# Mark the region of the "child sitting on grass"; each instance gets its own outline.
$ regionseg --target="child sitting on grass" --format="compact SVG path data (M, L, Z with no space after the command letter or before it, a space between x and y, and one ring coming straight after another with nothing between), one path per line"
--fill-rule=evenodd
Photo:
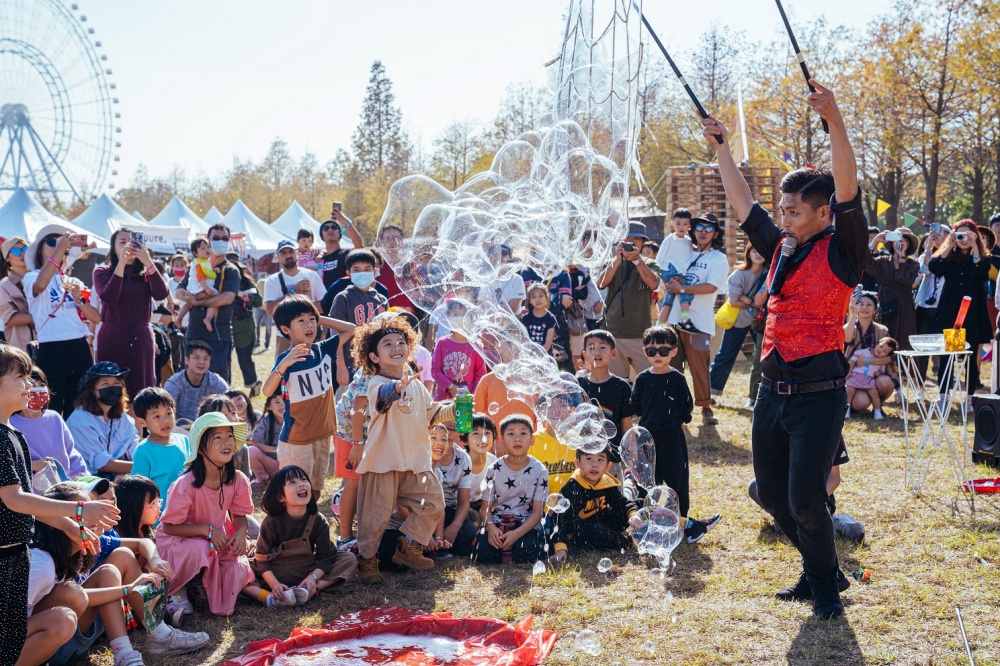
M470 516L476 526L480 527L482 499L486 486L486 478L489 468L497 461L497 457L494 453L494 442L496 438L496 427L493 420L485 414L477 412L473 415L472 432L460 435L465 444L470 458L472 472L470 486Z
M678 494L681 516L685 523L685 538L688 543L696 543L722 519L718 514L705 521L692 519L688 515L690 501L689 484L688 449L682 425L690 422L694 406L692 395L683 374L670 366L670 360L677 354L678 338L673 326L661 325L648 328L643 335L644 351L652 366L637 375L631 398L633 413L640 418L640 425L648 431L653 439L656 451L654 477L657 484L666 484Z
M630 516L638 510L638 506L627 500L622 493L620 481L609 473L612 463L620 463L620 458L610 445L600 453L588 453L578 448L575 460L576 470L570 479L563 487L561 493L570 503L570 508L564 514L556 514L556 523L559 540L555 543L553 561L562 561L567 557L568 546L578 549L593 549L619 550L630 547L631 539L624 534Z
M289 466L281 469L271 478L262 501L267 516L262 523L254 560L254 569L259 579L270 591L266 598L267 606L303 605L323 590L345 582L353 576L357 566L357 560L352 553L339 553L331 541L329 523L319 512L308 475L303 469L295 466Z
M159 497L165 501L169 488L185 470L185 465L190 453L190 445L186 436L173 432L175 424L175 402L167 391L158 387L151 387L141 390L133 401L133 407L136 417L136 423L140 428L145 427L149 434L136 448L133 458L132 475L147 477L155 482L159 490Z
M421 544L429 543L444 512L443 490L433 470L426 424L454 419L454 405L435 402L418 376L409 374L408 362L417 336L406 320L400 317L382 317L367 323L357 329L352 351L357 366L370 378L367 389L368 409L372 415L361 461L356 470L360 475L357 506L358 522L359 579L366 583L383 582L379 571L377 551L394 509L398 504L410 512L399 528L402 535L391 561L412 569L425 570L433 568L434 562L423 555Z
M469 516L470 510L470 494L472 475L472 464L468 454L460 445L450 442L448 429L442 424L436 424L430 428L431 457L434 463L434 470L442 486L445 505L445 511L434 532L434 538L429 547L436 557L443 558L455 555L463 556L471 553L473 540L475 536L475 526Z
M485 526L485 533L478 536L474 551L476 561L485 564L495 564L506 560L519 563L533 563L545 556L543 532L539 525L545 501L549 494L548 473L543 465L527 453L534 442L531 421L526 416L515 414L505 418L500 424L500 435L507 453L490 467L487 477L487 489L483 497L482 522Z
M161 513L162 499L158 485L150 478L134 475L124 475L117 478L114 485L117 505L121 512L121 519L114 529L122 538L143 538L155 541L155 534Z

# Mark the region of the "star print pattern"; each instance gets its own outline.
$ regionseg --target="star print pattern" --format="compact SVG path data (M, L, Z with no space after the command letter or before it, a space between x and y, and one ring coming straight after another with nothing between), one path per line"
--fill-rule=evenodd
M463 488L471 489L471 479L472 467L471 460L467 452L459 446L453 444L454 455L450 464L443 466L439 463L435 463L434 470L442 486L446 506L453 508L457 507L459 490Z
M548 473L545 467L534 457L529 456L527 466L520 470L510 470L506 464L506 456L490 467L487 475L488 489L483 494L483 499L491 503L494 508L493 513L495 521L499 521L501 512L507 511L514 514L518 520L525 520L531 515L533 501L545 501L548 495Z

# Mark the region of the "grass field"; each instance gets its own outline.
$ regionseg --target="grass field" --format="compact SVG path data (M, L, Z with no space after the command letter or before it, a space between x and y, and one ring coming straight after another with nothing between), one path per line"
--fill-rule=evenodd
M678 566L664 584L650 582L649 565L633 552L609 554L616 564L611 575L597 571L598 552L533 578L530 565L480 567L453 559L430 574L388 574L386 585L370 587L357 583L324 595L304 608L268 609L241 599L232 618L198 616L186 627L209 632L214 647L188 656L146 663L179 666L215 663L243 653L248 641L271 637L285 638L295 626L317 626L341 614L372 606L397 605L427 611L450 611L457 616L490 616L513 622L533 613L536 626L561 634L548 664L832 664L968 664L954 609L960 606L977 665L1000 664L1000 503L980 496L972 513L941 454L936 455L922 496L913 495L904 485L905 452L902 421L897 403L887 405L888 420L876 423L866 416L850 420L844 430L852 461L843 468L843 484L837 493L838 511L849 513L866 524L867 536L864 546L838 540L840 559L845 571L863 566L873 572L870 583L854 583L844 595L847 615L837 622L812 620L810 605L778 602L772 591L794 581L802 566L795 550L775 533L768 518L746 497L746 484L751 479L750 411L743 408L748 366L739 362L715 411L721 425L703 429L697 416L688 431L693 515L724 514L723 522L697 545L681 545L674 554ZM600 657L570 652L572 638L562 636L586 628L596 631L604 650ZM112 664L106 641L79 664ZM322 505L327 506L337 480L326 484ZM998 476L998 471L979 466L975 476ZM652 655L639 647L649 639L657 648ZM268 369L271 359L260 354L257 366ZM141 649L142 636L133 632L133 639Z

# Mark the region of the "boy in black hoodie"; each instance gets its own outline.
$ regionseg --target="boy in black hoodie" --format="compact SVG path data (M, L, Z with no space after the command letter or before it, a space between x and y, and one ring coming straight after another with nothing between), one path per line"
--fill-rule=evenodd
M603 452L593 454L577 449L575 459L576 470L561 490L561 494L570 501L570 507L565 513L556 515L557 535L552 561L564 561L570 544L576 549L589 548L615 550L630 547L631 539L624 534L630 516L639 508L623 496L620 483L609 471L612 463L620 463L620 458L610 445Z

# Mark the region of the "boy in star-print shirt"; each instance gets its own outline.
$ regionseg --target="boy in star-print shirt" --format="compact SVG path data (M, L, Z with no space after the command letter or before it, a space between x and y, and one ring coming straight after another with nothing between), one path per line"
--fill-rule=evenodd
M502 551L511 551L513 563L532 563L545 557L545 538L539 525L545 500L548 496L548 473L543 464L527 453L534 440L532 424L527 416L513 413L500 423L500 437L507 453L488 469L481 513L486 533L478 535L474 553L479 563L498 563L503 559Z

